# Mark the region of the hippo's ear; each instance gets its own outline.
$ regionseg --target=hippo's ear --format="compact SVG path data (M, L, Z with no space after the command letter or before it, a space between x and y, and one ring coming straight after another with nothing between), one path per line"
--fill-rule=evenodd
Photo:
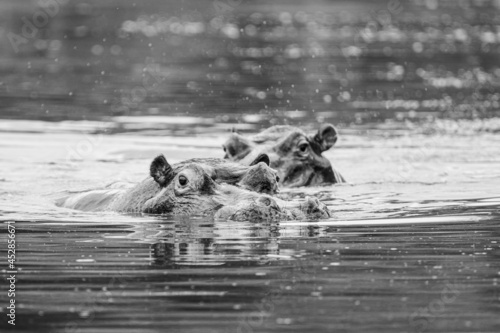
M162 187L167 186L174 177L175 175L173 170L163 155L158 155L152 162L150 166L150 174L153 179Z
M237 161L245 157L250 151L250 145L249 141L245 138L236 133L232 133L230 137L223 146L225 152L225 156L224 158Z
M270 159L268 155L266 154L261 154L249 165L252 166L253 166L261 162L263 162L268 166L270 166Z
M321 124L321 125L317 133L311 138L312 140L320 145L322 151L325 151L331 148L337 141L337 131L333 125L329 124Z

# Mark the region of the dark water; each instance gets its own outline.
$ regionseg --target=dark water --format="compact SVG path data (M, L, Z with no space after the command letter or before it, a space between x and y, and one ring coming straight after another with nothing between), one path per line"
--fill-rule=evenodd
M481 221L471 219L460 222L434 220L435 224L420 225L415 223L377 226L338 226L333 223L327 226L213 223L208 221L174 221L162 220L108 223L75 223L69 219L64 225L44 221L17 223L20 253L20 276L18 301L23 305L19 312L19 328L59 332L156 331L201 332L377 331L406 332L413 331L494 332L499 330L498 313L498 243L490 239L498 239L497 222L489 217Z
M22 36L23 16L31 20L40 8L32 1L3 1L0 6L0 222L16 221L16 327L7 324L8 285L0 283L0 331L24 332L500 332L500 232L500 152L498 26L500 20L499 1L413 1L396 4L383 1L235 2L152 1L69 2L16 52L8 38L10 32ZM135 182L145 178L151 158L162 152L172 162L195 157L222 157L221 146L231 128L253 133L272 124L293 123L312 131L324 120L338 125L341 139L327 156L350 184L283 191L288 196L314 195L326 202L334 213L333 219L315 222L246 223L209 220L197 217L179 218L86 213L54 207L53 200L59 191L97 187L116 181ZM6 223L0 223L0 249L6 254L8 236ZM9 275L6 255L1 255L2 280Z

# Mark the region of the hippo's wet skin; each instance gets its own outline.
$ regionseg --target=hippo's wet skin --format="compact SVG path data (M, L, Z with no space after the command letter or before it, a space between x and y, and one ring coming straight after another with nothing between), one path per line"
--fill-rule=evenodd
M326 205L322 203L318 199L311 197L306 197L305 202L289 202L278 199L265 196L262 196L253 201L243 201L235 206L227 206L223 207L217 212L215 216L224 219L240 221L246 220L255 221L299 220L306 219L319 219L332 217Z
M274 198L266 194L256 193L240 187L225 183L217 183L208 171L211 165L195 162L185 163L175 170L161 154L151 163L150 170L151 178L146 179L132 188L126 189L109 189L89 191L70 196L59 201L59 205L68 208L90 211L111 211L135 213L186 215L211 215L219 219L260 221L264 220L309 219L326 218L330 216L330 212L326 206L314 198L308 198L303 202L289 202Z
M234 132L224 145L225 158L239 163L248 165L253 159L262 154L269 155L271 168L276 169L281 180L280 184L287 187L292 187L313 185L341 183L346 182L341 174L334 170L329 160L321 154L330 148L337 142L337 131L332 124L322 124L316 133L308 135L300 129L292 126L274 126L250 138L246 138Z
M185 166L191 163L196 163L203 167L206 172L218 183L223 183L235 185L254 192L271 194L275 194L279 192L279 177L277 171L269 167L270 162L269 157L265 154L261 154L254 159L249 165L245 165L233 162L226 159L214 158L197 158L184 161L173 165L174 172L177 173Z

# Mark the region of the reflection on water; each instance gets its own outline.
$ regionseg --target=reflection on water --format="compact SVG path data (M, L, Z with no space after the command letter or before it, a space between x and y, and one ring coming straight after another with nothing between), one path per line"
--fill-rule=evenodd
M20 328L37 327L37 331L98 331L117 330L133 333L146 327L152 331L163 331L167 328L182 332L204 331L231 332L236 330L271 331L307 330L328 331L335 329L372 332L377 326L385 331L435 331L445 329L455 331L495 331L498 327L498 239L497 220L457 222L428 218L425 224L370 225L370 220L365 220L366 225L315 226L304 223L296 226L181 220L134 221L109 224L96 222L88 223L18 222L20 259L19 304Z

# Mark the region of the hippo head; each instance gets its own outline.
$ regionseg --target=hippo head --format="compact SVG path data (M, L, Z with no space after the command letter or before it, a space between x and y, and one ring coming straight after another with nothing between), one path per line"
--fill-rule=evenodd
M266 157L260 157L245 173L237 186L229 184L216 182L217 173L201 163L188 163L174 169L167 161L164 156L160 155L153 160L150 167L150 175L159 186L159 191L144 204L143 212L155 214L171 213L175 215L206 214L211 214L221 218L241 219L245 217L256 220L259 215L261 220L280 216L281 211L273 199L263 192L276 192L278 188L270 188L269 186L277 186L276 177L276 172L268 167L266 163ZM275 182L268 182L267 179L271 179ZM261 193L254 192L261 189ZM238 211L238 215L233 214Z
M188 164L176 173L162 154L153 160L150 167L150 175L160 187L160 191L152 198L147 201L144 206L143 211L147 213L159 214L162 213L186 214L209 211L215 209L217 205L209 199L216 191L217 185L203 167L195 163Z
M327 207L317 201L307 201L307 205L301 203L293 205L263 193L252 192L262 184L253 184L256 175L262 174L262 170L267 171L271 170L264 161L260 161L249 169L248 176L251 181L244 179L240 181L247 185L240 187L225 183L218 183L212 178L217 175L208 171L207 166L199 163L187 163L175 171L162 154L153 160L150 167L150 174L159 187L154 193L153 197L145 202L143 209L144 213L159 214L170 213L176 215L209 214L216 218L236 220L250 220L254 221L290 219L313 217L329 217L330 214ZM251 186L253 190L248 190L244 186ZM264 192L270 189L266 187L261 190ZM274 172L271 177L276 177Z
M251 138L246 138L234 132L223 146L226 153L225 158L248 165L258 156L264 154L269 157L271 168L277 169L281 185L291 187L325 184L326 183L339 183L345 181L341 175L333 169L329 160L321 155L324 151L329 150L337 142L337 131L332 124L322 124L316 133L308 135L300 129L292 126L274 126L262 132Z

